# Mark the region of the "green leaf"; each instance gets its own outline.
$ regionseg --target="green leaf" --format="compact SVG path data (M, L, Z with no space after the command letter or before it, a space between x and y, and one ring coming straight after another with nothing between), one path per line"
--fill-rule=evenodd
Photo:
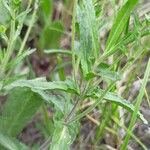
M95 74L99 76L100 76L105 79L108 79L112 81L116 81L121 79L121 75L117 72L111 71L105 69L101 69L100 71Z
M109 69L109 66L106 66L107 64L102 63L97 67L95 72L97 73L94 73L98 76L100 76L105 79L108 79L112 81L116 81L121 79L121 76L118 72L112 71Z
M93 5L92 0L86 0L88 1L83 1L85 8L86 15L88 24L88 28L90 36L92 39L92 44L91 42L92 46L92 51L93 51L92 53L95 59L99 56L99 46L100 48L99 43L99 37L98 26L96 18L96 16L94 8L94 3Z
M62 150L60 149L65 150L69 150L71 139L69 132L68 127L65 125L58 124L55 128L55 130L53 136L50 150Z
M78 128L79 126L77 122L72 123L67 126L68 125L63 125L62 122L58 121L56 122L55 123L55 130L53 134L52 141L51 145L50 150L70 150L70 146L73 142L78 132Z
M43 78L38 78L30 80L25 80L27 79L22 80L18 80L4 87L4 89L9 90L10 90L16 87L26 87L37 90L52 90L56 89L63 90L67 90L67 85L62 81L47 82L46 78L42 77Z
M99 38L98 25L96 19L94 7L92 1L93 0L86 0L88 1L83 1L83 6L81 3L80 7L78 4L77 11L77 19L79 24L80 36L80 46L78 52L78 57L82 58L81 59L81 64L84 76L89 73L91 69L90 69L93 62L99 55Z
M19 134L21 131L27 124L39 108L41 105L43 101L41 97L42 96L40 96L32 91L28 88L23 88L19 87L14 89L9 93L8 98L6 102L3 107L2 114L2 118L4 118L4 120L0 122L0 132L7 134L11 136L15 136Z
M8 64L7 69L8 69L12 68L18 64L26 57L30 55L35 52L36 49L30 49L32 50L28 50L24 52L15 59L14 59L9 63Z
M57 109L58 110L62 112L63 113L64 112L65 104L65 100L63 96L59 95L55 96L56 95L51 95L47 93L44 91L37 90L36 92L47 102L49 103L53 103L54 105Z
M110 33L106 44L106 48L105 52L110 51L113 46L114 48L114 45L116 45L118 40L120 36L120 35L124 29L125 26L128 20L135 5L137 4L138 0L128 0L126 3L121 9L118 13L118 14L115 20Z
M9 137L0 133L0 145L1 145L7 149L8 150L29 150L29 148L25 145L22 143L21 143L17 140L15 138ZM0 149L3 149L1 146Z
M121 74L118 72L112 71L110 70L110 66L108 64L102 63L100 64L96 67L94 72L90 72L86 75L86 79L88 80L93 78L96 77L103 77L101 78L107 81L108 80L112 81L116 81L121 79Z
M130 102L126 100L114 93L110 92L109 92L104 96L104 100L105 99L110 102L114 103L126 109L127 110L132 113L134 112L135 108ZM90 92L89 90L88 92L89 96L95 98L99 98L102 94L104 92L103 90L99 88L95 88L94 90ZM138 114L138 115L142 121L146 124L148 123L147 121L139 111Z
M72 93L72 92L78 94L79 94L79 90L76 84L70 79L68 79L64 81L57 81L49 82L44 78L35 78L37 79L27 80L18 80L10 84L5 86L3 89L5 89L7 91L12 89L16 87L26 87L31 88L32 91L36 92L38 90L59 90L66 91Z

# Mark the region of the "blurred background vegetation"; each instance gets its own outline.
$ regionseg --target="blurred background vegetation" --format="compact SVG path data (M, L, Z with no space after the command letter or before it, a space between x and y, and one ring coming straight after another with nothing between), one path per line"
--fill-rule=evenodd
M16 9L16 12L24 12L19 15L17 22L17 25L21 25L22 27L14 46L14 50L11 56L12 60L10 64L15 65L15 69L13 70L13 74L17 74L17 78L21 76L27 76L28 80L32 78L46 76L49 81L60 79L65 80L66 76L71 74L71 64L72 64L70 56L72 31L71 26L74 0L41 0L37 3L33 0L26 1L14 0L12 3L12 9ZM125 72L123 80L118 83L118 91L121 96L130 100L134 99L137 95L140 87L140 82L137 76L140 78L143 76L145 67L150 56L150 0L140 0L131 18L130 27L134 28L134 32L138 33L138 37L135 33L136 41L132 46L132 50L130 50L131 45L128 45L129 52L127 54L124 47L122 47L122 52L128 59L122 57L121 66L124 66L125 63L131 61L131 65L137 55L138 58L131 68ZM95 109L91 114L86 116L81 122L80 132L72 146L73 150L83 149L88 150L97 149L108 150L116 150L120 141L119 137L125 134L126 129L124 126L120 134L116 133L119 126L120 126L119 121L112 117L110 117L113 111L114 110L108 111L111 105L102 104L100 107L101 113ZM28 125L20 134L18 137L21 141L29 146L36 148L37 145L42 145L40 149L44 149L47 143L54 127L51 123L44 122L45 118L43 119L42 113L47 113L49 118L52 118L54 112L53 108L44 105L42 109L46 109L46 112L40 111L35 115L33 119ZM105 45L113 22L119 9L127 0L93 0L95 5L96 15L98 16L100 41L101 45L101 53L104 51ZM9 7L7 11L0 0L0 41L1 57L7 46L7 39L6 35L8 35L10 30L10 22ZM130 142L128 149L133 150L137 149L138 150L143 149L138 145L140 139L149 149L150 147L150 125L144 125L138 122L134 131L136 138ZM35 52L24 60L19 63L15 64L13 60L18 53L18 48L21 52L20 47L21 47L25 36L29 30L29 34L24 45L24 49L36 49ZM150 84L147 84L146 99L142 104L141 110L147 120L150 122L150 109L149 111L150 103ZM62 50L69 54L64 56L63 56L56 52L58 50ZM91 102L87 101L82 105L83 109L91 105ZM111 63L112 59L116 59L121 55L117 54L114 58L110 57L107 61ZM79 25L76 23L77 38L79 35ZM4 102L5 98L1 96L0 101L1 107ZM147 34L146 38L142 38L140 33ZM126 118L125 124L129 124L129 117ZM37 9L36 15L33 19L34 9ZM76 39L75 43L77 47L79 42ZM6 69L8 77L12 70L8 73ZM103 122L99 122L100 118L102 118ZM147 29L148 33L142 32ZM101 87L106 86L102 84Z

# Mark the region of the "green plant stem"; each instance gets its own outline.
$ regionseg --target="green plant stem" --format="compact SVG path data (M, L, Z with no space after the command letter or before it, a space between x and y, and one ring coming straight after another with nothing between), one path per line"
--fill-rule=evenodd
M78 107L80 101L78 100L77 100L74 105L72 109L65 119L65 121L63 122L67 123L69 119L71 119L74 114L76 111L76 110Z
M44 118L45 125L48 131L49 136L51 133L51 128L52 130L51 125L49 118L47 110L45 106L45 104L42 105L42 110Z
M2 78L5 73L7 65L11 56L13 52L14 47L16 39L15 34L16 30L15 32L15 27L16 23L15 25L16 18L15 20L15 13L13 12L11 13L12 17L11 24L10 35L8 47L4 58L2 62L1 73L0 77L1 76ZM27 8L28 10L30 8L32 1L33 0L29 0L29 2Z
M148 80L150 73L150 59L149 59L145 73L143 80L143 86L141 86L140 92L139 92L135 106L135 110L132 115L130 123L128 128L129 132L132 132L137 119L137 115L138 111L139 111L143 96L144 96L145 88L148 81ZM125 139L121 147L121 150L126 150L127 148L128 143L130 138L130 134L128 132L125 137Z
M1 65L1 76L2 78L5 73L6 69L6 67L13 52L14 42L15 27L15 20L16 19L12 18L11 22L10 37L8 47L4 58Z
M116 117L111 117L114 122L119 126L124 129L127 133L129 133L132 138L140 145L141 145L141 146L144 150L148 150L144 144L145 143L143 143L131 132L126 128L124 124L120 123L119 119L115 118Z
M34 9L30 23L24 38L18 53L18 56L23 52L24 48L30 33L35 21L36 15L38 8L38 0L36 0L34 5Z
M72 41L71 45L72 49L72 60L73 72L73 76L75 82L76 80L76 76L77 72L76 67L75 52L75 23L76 13L76 9L78 1L79 0L75 0L74 3L73 13L72 22Z
M77 78L76 80L77 74L77 70L75 69L79 67L76 67L76 63L75 52L75 23L76 13L76 9L78 1L79 0L74 0L73 14L72 17L72 41L71 45L72 49L72 60L73 74L73 78L76 83L77 83ZM68 123L68 121L72 116L75 112L77 107L78 107L79 101L80 100L77 100L74 105L74 106L71 111L67 116L65 119L64 123L66 123L64 124Z
M76 121L80 119L86 115L94 109L101 101L107 93L107 92L111 90L115 83L113 81L108 87L102 94L98 100L97 98L97 101L87 109L83 112L74 118L69 120L68 121L68 122L72 122Z
M97 58L96 60L93 68L95 69L100 63L104 61L104 59L105 59L109 56L113 54L114 54L120 50L119 47L119 46L123 44L121 42L117 44L112 47L111 48L110 50ZM148 36L150 34L150 30L149 29L144 31L143 31L141 35L141 37ZM127 45L133 42L133 40L134 42L137 37L135 37L137 36L133 37L122 45ZM138 51L137 55L140 56L140 54L145 50L143 50L139 52Z
M98 142L100 142L104 133L106 127L107 127L109 120L110 122L110 117L112 113L111 109L109 109L109 111L108 112L108 108L110 108L110 107L111 106L107 107L108 103L105 103L103 107L102 113L102 117L103 117L101 120L101 122L98 127L96 134L96 136L94 140L94 145L98 144Z
M66 79L65 75L65 71L64 68L59 68L58 72L60 80L64 81ZM59 54L57 57L57 63L58 65L62 65L62 59Z

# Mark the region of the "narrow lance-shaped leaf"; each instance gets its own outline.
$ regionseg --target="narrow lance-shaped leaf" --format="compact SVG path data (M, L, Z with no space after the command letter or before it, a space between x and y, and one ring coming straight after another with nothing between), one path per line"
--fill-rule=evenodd
M122 33L123 30L128 20L135 5L137 4L138 0L128 0L124 6L122 7L120 11L119 11L114 23L110 33L106 44L106 48L105 52L109 51L114 45L116 45L121 33Z
M103 99L108 100L106 101L114 103L124 108L130 112L133 113L135 109L135 107L129 102L116 94L111 92L107 92L104 97ZM104 92L103 90L99 88L95 88L95 90L93 87L92 91L87 91L89 92L85 95L88 97L96 98L96 99L101 97L101 96ZM139 111L138 113L138 117L146 124L147 124L147 121Z
M9 90L10 90L16 87L28 87L32 89L45 90L49 90L47 89L51 90L56 89L63 90L67 90L67 85L62 81L47 82L46 79L47 78L35 78L37 79L25 80L27 79L22 80L18 80L14 82L13 82L10 84L5 86L4 89Z
M116 104L124 108L130 112L133 113L135 111L135 107L129 102L121 97L120 97L113 93L109 92L104 96L104 100L105 98L106 100ZM138 116L145 124L149 123L147 121L140 112L138 112ZM100 96L103 92L103 91L99 89L97 93L95 93L96 98L97 97L101 97Z
M30 80L23 79L25 80L19 80L11 83L11 84L4 86L3 90L4 88L7 91L12 89L16 87L27 87L31 89L31 90L35 92L37 90L60 90L70 92L77 93L78 95L79 91L79 90L75 83L70 79L68 79L64 81L57 81L49 82L44 78L38 78Z
M92 1L93 0L86 0L88 1L83 1L83 4L82 2L80 7L80 5L78 5L77 10L77 20L79 24L80 36L80 44L79 48L78 57L81 57L81 64L84 76L89 73L91 69L92 61L94 61L99 55L99 41L98 36L99 38L98 29L98 25L96 19L94 7Z
M92 52L94 56L95 60L99 55L99 40L98 36L99 38L98 26L96 18L94 6L92 2L92 0L86 0L88 1L83 1L83 2L85 6L86 14L89 27L88 29L91 37L92 39L92 48L93 52Z
M8 62L7 69L11 69L21 62L24 58L30 55L34 52L35 52L36 49L30 49L32 50L28 50L24 52L15 59L13 60L9 63Z
M98 76L100 76L104 79L108 79L112 81L116 81L121 79L121 74L118 72L112 71L108 68L111 67L109 65L105 63L100 63L102 64L98 64L100 65L96 67L98 68L95 69L95 74Z

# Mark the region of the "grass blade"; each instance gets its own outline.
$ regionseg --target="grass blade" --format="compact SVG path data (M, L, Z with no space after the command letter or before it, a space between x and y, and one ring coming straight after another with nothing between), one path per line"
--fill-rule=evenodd
M140 108L140 107L142 100L142 99L144 95L146 85L148 81L148 79L150 75L150 59L149 59L145 73L143 80L143 87L142 85L139 93L137 97L137 100L135 105L135 109L132 115L130 123L128 129L130 133L133 131L134 126L137 119L137 115ZM130 135L128 132L125 138L124 142L121 148L121 150L126 150L130 137Z
M138 0L128 0L127 2L121 9L118 13L117 17L114 23L110 33L106 44L106 48L105 52L109 51L113 46L117 44L118 39L124 28L126 24L127 23L131 13L135 5L137 4Z

